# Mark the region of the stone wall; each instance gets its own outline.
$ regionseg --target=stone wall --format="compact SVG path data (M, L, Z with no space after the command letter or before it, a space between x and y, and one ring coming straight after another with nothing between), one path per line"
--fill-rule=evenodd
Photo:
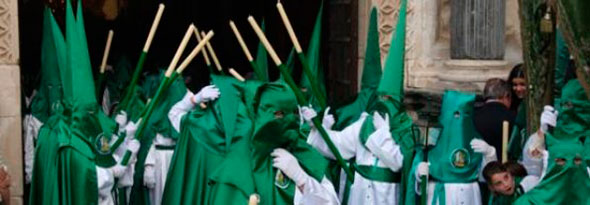
M505 7L506 11L505 22L504 56L502 60L452 60L450 48L450 18L451 0L408 0L407 10L405 84L406 91L425 93L441 93L446 89L453 89L465 91L481 92L486 79L494 77L506 78L513 65L522 61L522 49L520 37L520 23L518 13L518 1L506 1ZM380 39L382 62L387 54L392 34L396 26L400 0L360 0L359 6L359 74L362 73L362 65L364 54L368 17L371 6L376 5L379 11L379 23Z
M23 204L22 198L23 196L23 179L22 175L23 171L21 130L21 113L19 52L18 25L18 17L17 0L0 0L0 162L7 166L12 180L11 195L11 204L15 205Z

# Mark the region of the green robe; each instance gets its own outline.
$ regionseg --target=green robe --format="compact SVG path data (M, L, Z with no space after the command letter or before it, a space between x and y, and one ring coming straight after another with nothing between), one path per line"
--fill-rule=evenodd
M273 168L270 153L277 148L284 148L294 155L304 170L312 177L319 181L323 179L327 164L327 160L307 143L304 138L299 132L297 117L293 114L295 110L295 98L285 85L275 84L267 84L259 87L258 91L254 100L256 112L254 118L256 130L252 138L243 138L235 145L222 164L211 177L213 189L209 204L242 204L247 203L249 196L255 193L260 196L260 204L292 204L296 188L294 183L285 176L277 173L277 169ZM282 111L287 115L282 118L275 118L274 111Z
M208 178L221 163L229 150L241 139L251 134L252 124L247 114L246 107L239 103L239 98L236 86L240 87L241 83L232 78L213 75L212 80L222 94L219 99L209 104L207 109L203 110L197 109L184 115L181 125L181 130L169 170L162 201L163 204L207 204L211 189L208 183Z
M429 171L432 179L437 181L434 192L433 201L437 201L442 205L445 203L445 194L444 183L471 183L477 181L482 158L482 154L473 152L470 146L471 139L481 138L475 129L472 118L473 114L473 105L475 98L475 94L467 94L455 91L445 91L443 98L439 121L442 127L441 135L438 139L435 146L428 152ZM419 163L423 161L423 153L421 149L418 149L413 162L413 166L409 174L405 176L408 178L408 187L406 190L406 200L405 204L416 204L415 199L415 189L412 188L416 182L414 174Z
M514 204L520 205L527 204L545 204L549 205L566 204L590 204L590 179L586 167L588 166L583 162L577 165L574 161L575 158L581 158L584 151L582 144L576 140L563 140L555 137L548 133L546 135L549 153L548 168L543 178L537 186L519 198ZM558 158L565 159L564 165L558 165L554 160Z

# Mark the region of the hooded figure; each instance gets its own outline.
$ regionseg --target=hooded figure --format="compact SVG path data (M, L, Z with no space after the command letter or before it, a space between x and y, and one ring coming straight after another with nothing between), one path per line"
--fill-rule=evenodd
M221 166L210 178L213 185L213 191L210 204L246 204L251 195L257 195L260 204L338 204L338 200L332 184L325 177L325 172L327 161L304 141L303 137L299 132L298 119L295 114L297 109L295 98L289 88L282 84L265 84L259 85L253 99L249 97L253 87L247 87L244 100L251 108L255 129L252 138L241 140L227 156Z
M207 204L212 189L207 183L210 175L217 169L227 154L240 139L250 137L252 130L252 123L248 115L246 107L240 101L238 89L244 85L231 77L212 75L212 86L207 86L194 96L190 91L177 103L170 109L168 116L172 124L180 133L167 175L162 200L162 204ZM205 109L198 108L194 109L195 105L212 100ZM224 95L218 95L221 91Z
M182 100L188 91L181 76L173 82L163 95L163 99L157 104L150 118L149 126L147 125L148 130L142 137L141 143L142 145L138 153L138 166L135 167L135 181L144 183L134 183L130 199L139 204L146 204L150 202L153 204L160 204L168 170L179 134L177 130L175 130L168 117L168 113L173 105ZM160 74L154 75L160 79L164 79L164 73L160 71ZM159 84L159 82L151 83L146 80L147 84ZM149 202L144 199L149 198Z
M114 183L114 179L122 177L126 173L127 167L119 165L110 152L110 142L115 139L116 124L102 112L97 104L86 40L82 10L82 6L78 3L77 14L77 20L74 16L70 0L66 4L66 44L59 44L63 41L56 40L56 44L59 63L66 66L61 67L59 72L64 94L63 106L64 108L63 115L57 114L55 118L52 117L48 126L42 133L44 138L38 141L46 143L37 145L39 159L35 161L33 190L31 196L31 203L64 204L93 204L114 203L111 193ZM138 143L132 140L128 140L124 143L131 149L132 153L137 151ZM65 50L63 58L59 56L61 48Z
M411 171L415 175L409 176L410 184L415 184L416 191L420 195L418 189L421 176L428 175L429 180L427 187L427 204L469 204L478 205L482 203L478 181L479 175L483 165L488 161L496 160L495 149L486 144L484 150L495 150L493 151L483 151L486 155L482 161L482 154L475 150L473 145L473 141L482 142L481 137L475 129L473 122L473 105L475 98L475 94L467 94L454 91L446 91L443 96L441 111L439 122L442 127L441 135L439 137L433 148L428 151L428 162L422 162L423 154L420 149L414 159L414 166ZM409 200L414 196L414 190L408 188L406 198ZM407 201L407 204L412 204Z
M540 183L533 189L520 197L514 204L590 204L590 180L587 169L587 165L583 158L584 152L584 148L580 142L576 140L560 140L552 142L554 137L549 134L546 135L548 144L553 144L548 147L549 155L548 168Z
M38 92L33 98L31 104L31 113L26 115L23 120L24 138L25 179L25 183L30 183L32 178L33 165L34 161L36 143L40 129L53 115L60 112L61 107L62 89L59 68L65 66L65 42L61 31L54 18L50 8L45 7L44 11L43 28L43 35L41 51L41 80Z

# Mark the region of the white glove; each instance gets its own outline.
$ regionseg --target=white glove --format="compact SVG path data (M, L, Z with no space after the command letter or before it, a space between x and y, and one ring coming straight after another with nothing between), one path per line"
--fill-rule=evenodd
M473 152L481 153L485 156L491 156L496 154L496 152L495 148L491 146L484 141L480 139L472 139L471 143L470 141L471 148L475 151Z
M127 117L127 113L125 111L121 111L120 113L116 115L115 120L117 124L118 124L120 128L125 127L126 124L128 119Z
M310 123L311 122L313 118L317 116L317 112L310 106L304 106L299 108L300 115L302 116L305 121Z
M145 166L144 175L144 185L150 189L151 189L155 188L156 184L155 176L155 172L153 166Z
M385 118L382 117L378 112L374 112L373 117L373 123L376 130L383 128L387 129L389 132L389 118L388 114L385 114Z
M322 124L326 129L331 129L331 127L335 124L335 120L333 115L329 114L330 107L327 107L324 113Z
M127 139L133 139L135 136L136 132L138 128L139 122L137 123L130 122L125 126L126 138Z
M415 172L415 176L418 182L422 182L421 181L420 177L423 176L428 176L429 174L429 163L427 162L420 162Z
M305 172L300 166L296 158L290 153L286 150L281 148L276 148L271 154L272 157L274 157L273 162L273 167L274 167L280 170L288 177L294 181L297 186L301 186L305 184L306 180L310 177Z
M119 178L123 176L125 174L126 170L127 167L122 165L118 162L117 163L117 164L110 168L109 169L115 178Z
M197 94L193 96L192 101L195 104L212 101L218 98L220 94L219 89L214 85L209 85L204 87L197 93Z
M133 153L131 154L137 154L138 151L140 147L140 142L136 139L126 140L126 145L128 149L129 150Z
M558 114L558 111L553 108L552 106L546 105L545 107L544 105L544 110L541 115L540 120L540 124L541 122L540 128L543 132L547 132L549 126L555 127L556 125L557 118Z

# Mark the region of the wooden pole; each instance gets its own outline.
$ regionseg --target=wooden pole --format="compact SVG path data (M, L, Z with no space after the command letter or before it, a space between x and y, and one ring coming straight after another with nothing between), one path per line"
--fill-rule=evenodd
M113 30L109 30L107 39L103 56L100 68L100 73L102 74L105 72L107 61L109 54L112 41L113 36L114 34Z
M508 161L508 145L509 127L509 122L507 121L503 121L502 140L502 163L504 163Z
M202 50L204 60L207 66L210 66L211 64L210 60L207 53L207 50ZM202 41L201 35L197 27L195 27L194 33L196 37L199 42Z
M207 42L206 45L207 49L211 55L211 57L218 71L222 71L222 68L214 50L213 49L210 42ZM201 35L204 39L205 33L201 31Z
M240 81L244 82L245 80L245 78L243 77L236 71L232 68L229 68L229 71L231 75Z

